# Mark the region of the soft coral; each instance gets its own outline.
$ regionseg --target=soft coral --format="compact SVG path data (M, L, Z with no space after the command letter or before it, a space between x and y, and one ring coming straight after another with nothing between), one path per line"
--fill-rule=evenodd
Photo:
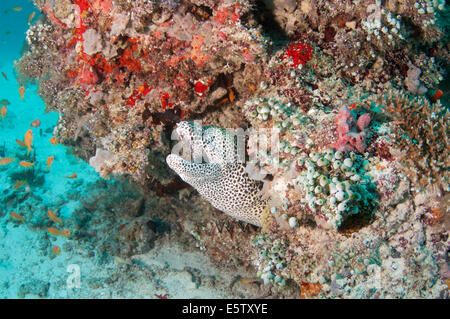
M358 118L354 117L346 106L342 106L335 120L337 127L336 132L337 130L338 140L330 146L336 149L344 152L353 151L357 151L361 153L365 151L366 145L366 135L365 130L368 126L370 122L370 114L366 113L362 115Z
M93 85L97 83L99 79L97 74L93 68L89 66L85 65L80 71L79 75L78 76L78 82L83 86L88 86Z

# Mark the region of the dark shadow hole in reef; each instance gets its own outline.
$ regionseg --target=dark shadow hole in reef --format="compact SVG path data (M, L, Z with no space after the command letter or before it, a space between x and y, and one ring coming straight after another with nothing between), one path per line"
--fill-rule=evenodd
M273 42L274 46L272 54L284 47L290 40L287 34L276 20L273 11L268 8L265 3L261 0L255 1L252 9L249 14L242 17L243 24L246 25L246 21L250 27L251 25L250 20L255 19L257 23L261 25L264 37L268 38Z
M301 227L312 229L316 229L318 227L313 215L309 214L308 214L300 217L298 220L299 225L301 225Z
M188 4L188 6L187 11L188 11L199 21L205 21L209 19L212 15L213 11L210 7L203 5Z
M352 233L357 232L363 228L367 226L373 221L373 217L372 214L363 213L361 214L357 214L349 217L342 223L338 229L338 232L346 236L350 236Z
M190 114L189 120L191 121L204 119L206 115L213 113L219 113L225 106L229 105L230 101L222 103L218 103L223 97L219 98L221 99L214 101L210 101L213 103L201 108L197 110L197 113ZM231 87L233 82L233 74L220 73L217 77L216 81L210 86L210 91L213 92L217 89L221 87L221 88L225 88L232 89ZM239 97L234 89L233 92L237 100ZM209 123L201 123L204 125L209 125Z
M152 220L148 220L146 224L148 228L154 232L155 233L160 235L166 233L170 231L170 225L164 221L158 218L153 218Z
M378 201L380 200L380 196L376 190L375 184L371 183L368 186L368 192L373 195L367 199L368 203L362 210L360 213L350 216L344 220L342 224L338 227L338 232L348 237L351 236L352 233L357 232L366 227L370 225L375 219L374 214L378 207Z

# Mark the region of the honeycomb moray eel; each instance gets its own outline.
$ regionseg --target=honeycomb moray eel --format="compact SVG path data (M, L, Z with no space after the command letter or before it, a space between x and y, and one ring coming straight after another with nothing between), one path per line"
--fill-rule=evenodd
M190 162L177 154L169 154L166 159L168 165L173 170L186 182L192 186L216 208L234 218L261 227L261 215L267 204L261 193L263 182L250 179L243 163L239 163L236 159L235 152L229 152L235 149L235 139L229 137L224 129L213 127L197 127L193 124L188 122L180 122L176 129L176 133L185 141L187 140L194 149L202 150L209 161L205 163Z

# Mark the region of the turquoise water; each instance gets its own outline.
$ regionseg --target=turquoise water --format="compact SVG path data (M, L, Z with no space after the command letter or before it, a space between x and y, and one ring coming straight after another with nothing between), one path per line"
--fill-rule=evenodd
M36 12L35 20L39 15L30 1L23 0L14 1L0 1L0 41L1 45L0 56L0 71L5 73L7 80L1 75L0 99L7 99L10 103L7 107L7 113L0 123L0 157L16 158L14 162L0 167L0 192L2 199L0 206L0 298L37 297L31 290L47 289L50 284L47 296L72 297L77 295L76 291L54 288L64 284L71 272L66 268L71 264L76 264L85 271L91 268L98 269L93 260L84 258L72 251L70 254L63 248L72 238L63 236L50 236L45 229L51 227L73 230L73 224L70 220L74 211L80 208L80 201L72 199L74 193L89 192L88 185L100 179L96 171L85 162L75 157L62 145L52 145L49 141L53 135L53 131L59 116L56 112L45 112L45 104L37 94L37 86L27 83L24 99L20 99L19 86L14 68L14 61L20 57L22 48L25 42L25 33L28 28L27 21L30 14ZM33 134L32 152L27 156L27 150L16 143L16 139L23 141L25 133L31 128ZM47 210L54 212L63 221L62 225L49 221ZM33 168L24 168L18 164L22 160L36 163ZM15 212L23 218L23 222L15 220L11 217L10 212ZM54 156L54 160L49 170L46 161L49 156ZM17 189L14 188L16 181L26 181L26 184ZM33 127L29 124L38 119L42 122L39 127ZM55 255L52 250L56 245L62 249L59 255ZM19 6L23 9L19 11L10 10L14 6ZM77 173L77 178L65 178ZM31 292L25 295L20 295L20 291ZM31 285L35 288L24 288L23 285ZM47 283L42 287L38 286L43 282Z

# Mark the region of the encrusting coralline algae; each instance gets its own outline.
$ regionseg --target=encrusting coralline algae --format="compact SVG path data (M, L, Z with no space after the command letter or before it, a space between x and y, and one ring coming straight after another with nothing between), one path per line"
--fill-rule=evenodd
M104 176L129 176L155 205L167 205L164 218L178 231L188 233L215 263L224 267L252 267L260 279L242 286L256 297L268 296L314 298L448 298L449 201L448 168L448 96L441 83L447 76L449 56L448 35L448 8L443 0L367 1L287 1L216 1L34 0L35 5L46 15L31 25L27 35L27 50L16 65L22 81L39 80L39 93L49 108L62 114L55 131L59 141L69 146ZM235 166L221 163L216 148L211 163L191 163L177 155L170 155L172 130L200 119L203 125L231 129L278 130L278 143L266 152L260 152L253 137L246 140L248 163ZM235 218L262 227L254 228L217 212L182 181L176 174L199 191L213 206ZM266 178L253 181L244 166L249 163L254 170L264 169ZM148 232L143 223L135 232ZM150 245L142 244L142 250L150 250Z

